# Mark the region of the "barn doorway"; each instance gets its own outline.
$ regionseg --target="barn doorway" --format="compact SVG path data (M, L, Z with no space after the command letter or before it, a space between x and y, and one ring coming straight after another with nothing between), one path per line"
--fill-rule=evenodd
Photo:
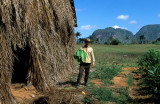
M12 48L14 55L13 71L12 76L12 83L23 83L27 84L27 80L28 70L30 66L30 62L29 64L30 58L30 49L29 45L26 45L23 49L19 48L18 47L16 51Z

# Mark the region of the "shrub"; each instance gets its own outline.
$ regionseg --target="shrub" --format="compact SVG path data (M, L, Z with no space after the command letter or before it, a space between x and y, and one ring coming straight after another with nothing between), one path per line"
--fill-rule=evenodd
M121 43L118 39L113 39L115 40L112 40L110 44L113 45L117 45Z
M158 41L153 44L160 45L160 41Z
M157 97L158 97L159 94L160 96L160 52L157 50L152 50L154 49L150 50L146 53L145 54L142 58L139 59L138 64L140 68L139 69L142 75L142 84L148 86L151 90L152 94Z
M103 44L110 45L119 45L121 42L117 39L113 39L109 41L107 41Z
M138 41L136 39L132 39L131 44L138 44Z

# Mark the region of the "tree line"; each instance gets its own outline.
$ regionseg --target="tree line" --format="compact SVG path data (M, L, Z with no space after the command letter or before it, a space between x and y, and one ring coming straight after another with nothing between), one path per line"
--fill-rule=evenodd
M145 35L141 35L140 34L139 39L134 38L130 40L132 41L131 42L130 44L160 44L160 36L157 40L153 41L150 41L146 39ZM125 36L125 40L122 42L117 39L116 39L112 36L110 36L106 42L103 44L112 45L127 44L129 43L126 42L131 39L129 38L128 36ZM85 38L79 38L82 34L80 32L76 32L75 34L76 38L76 42L77 44L84 43ZM99 39L94 36L91 35L88 37L87 38L91 39L92 43L96 44L100 44L99 41Z

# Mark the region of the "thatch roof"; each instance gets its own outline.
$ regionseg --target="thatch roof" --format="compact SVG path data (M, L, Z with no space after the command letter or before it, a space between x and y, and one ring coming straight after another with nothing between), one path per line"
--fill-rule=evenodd
M74 20L75 21L75 25L73 26L77 27L78 26L77 23L76 10L75 12L74 0L70 0L72 8Z
M28 65L27 83L32 84L41 91L49 90L55 83L60 81L70 73L74 67L74 62L73 58L75 41L74 26L76 26L76 16L75 11L74 4L73 0L1 0L0 3L0 104L12 104L16 103L16 102L10 92L10 88L9 87L11 83L12 75L15 69L13 68L15 61L17 58L16 51L18 55L18 50L26 50L26 47L29 47L29 56L30 54Z

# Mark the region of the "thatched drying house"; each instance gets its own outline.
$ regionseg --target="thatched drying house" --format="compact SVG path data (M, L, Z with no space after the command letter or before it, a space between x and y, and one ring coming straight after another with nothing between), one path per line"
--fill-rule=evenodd
M48 90L54 86L55 82L59 81L69 73L72 72L73 66L74 42L75 44L74 26L76 26L76 18L74 4L74 0L0 0L0 104L15 104L16 102L14 98L10 92L10 83L25 83L29 85L34 85L38 90L43 91Z

